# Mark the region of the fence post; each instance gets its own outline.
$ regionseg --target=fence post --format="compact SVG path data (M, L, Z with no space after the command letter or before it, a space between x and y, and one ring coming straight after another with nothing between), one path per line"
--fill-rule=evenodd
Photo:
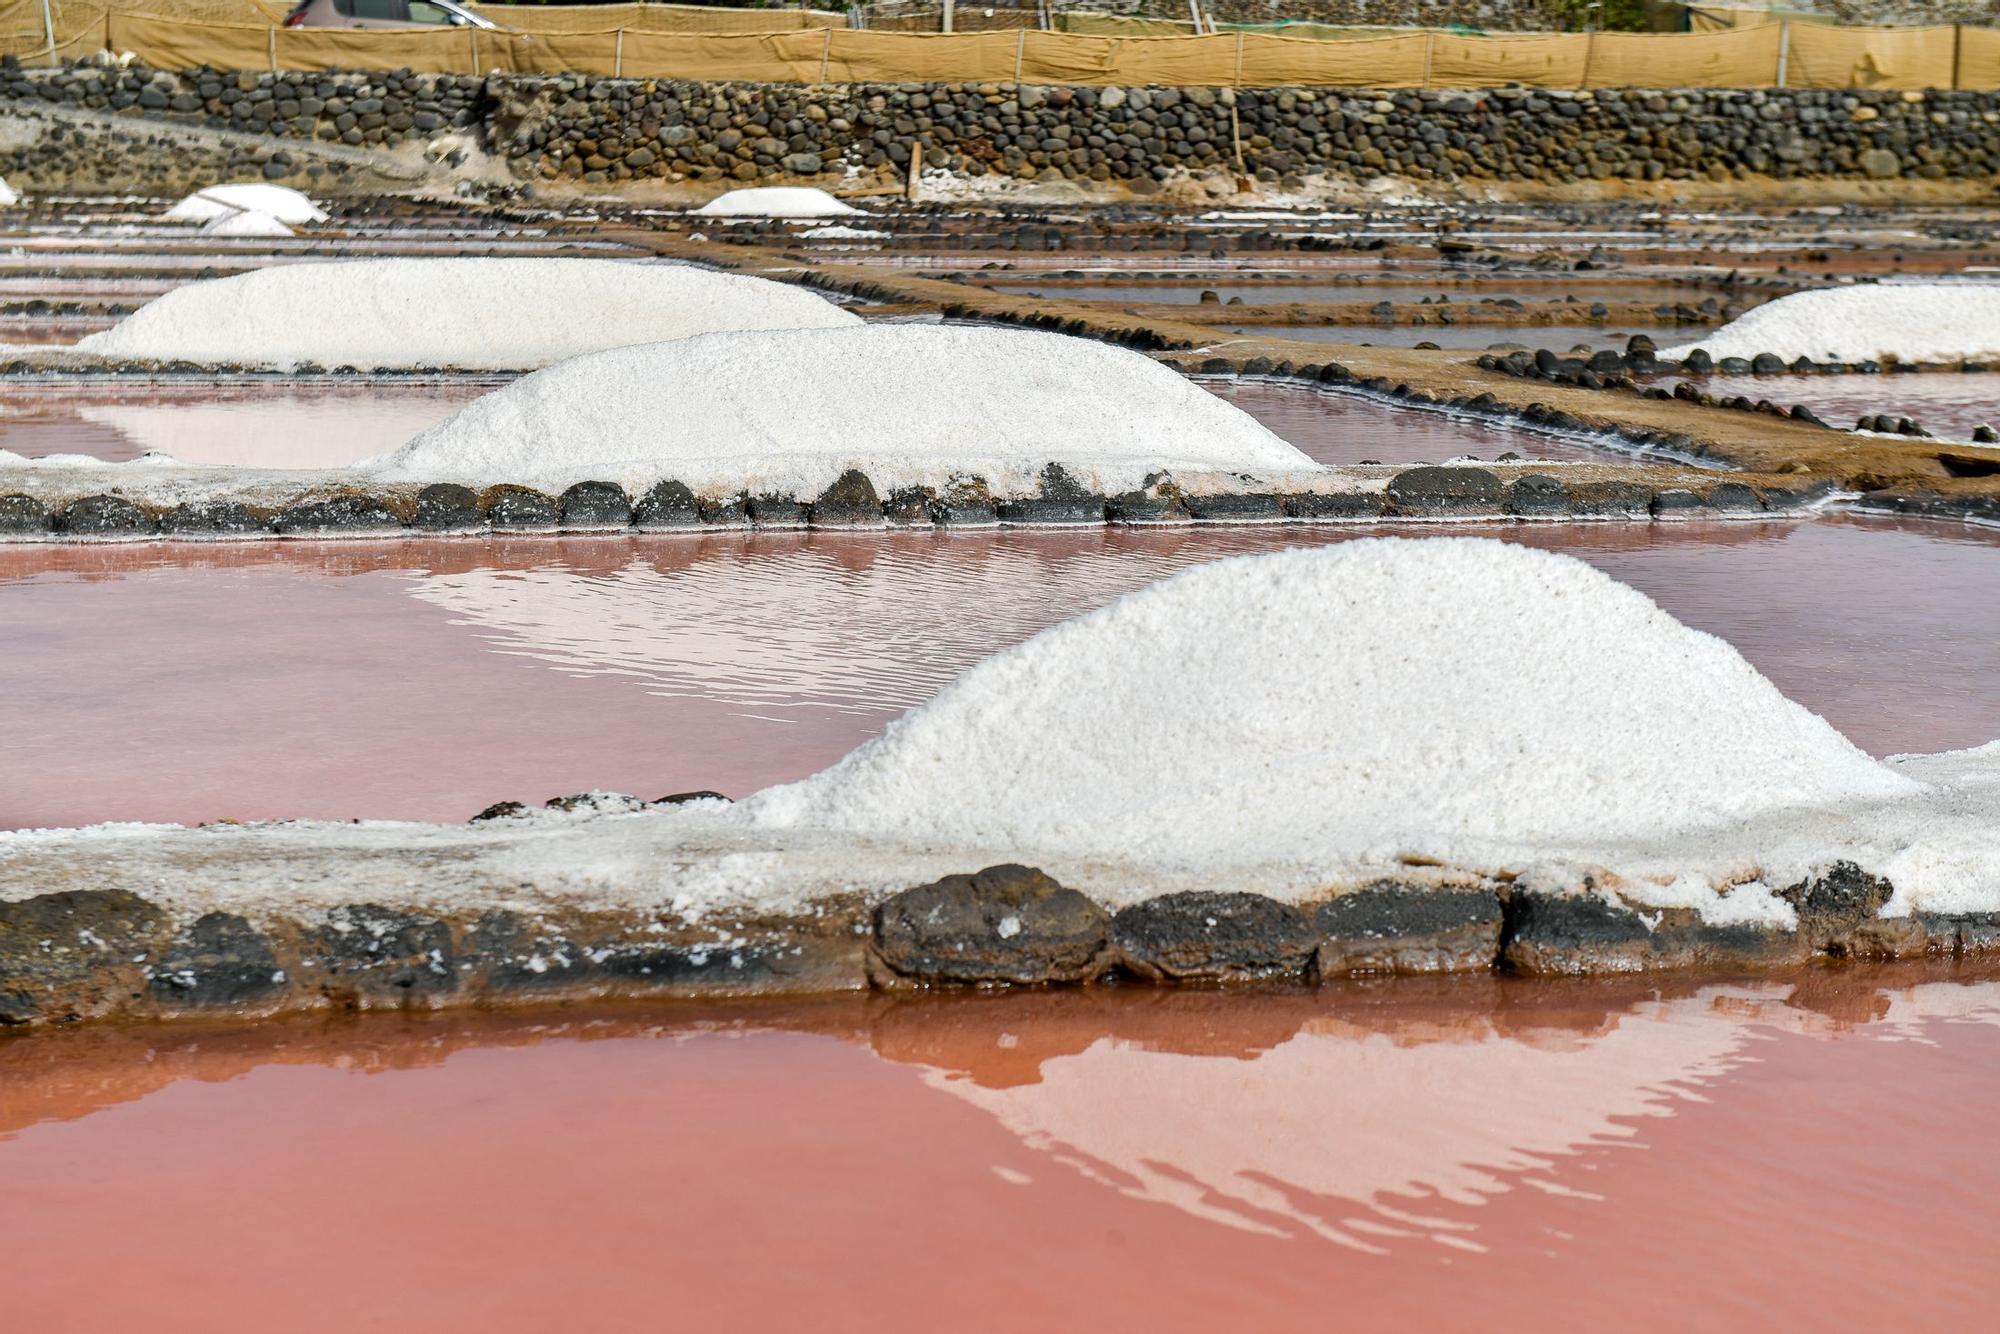
M942 32L948 34L954 32L955 22L955 0L943 0L941 28Z
M277 30L275 26L269 26L267 30L267 49L270 71L275 74L278 70L278 65L276 49L276 34Z
M1426 28L1422 78L1420 86L1426 88L1430 87L1432 78L1433 60L1433 48L1435 29Z
M1238 29L1236 36L1234 67L1232 86L1238 88L1242 88L1242 78L1245 42L1245 35L1242 29ZM1234 108L1232 103L1232 120L1235 115Z
M1953 24L1954 46L1952 72L1952 86L1954 90L1962 88L1962 33L1964 24Z
M1579 88L1591 88L1595 86L1591 76L1594 61L1597 31L1593 29L1587 32L1585 60L1580 77Z
M50 59L54 63L56 45L50 0L42 0L42 15L44 23L44 33Z
M470 64L471 72L475 77L481 74L479 59L477 34L479 30L475 27L467 27L470 52Z
M622 27L615 31L614 54L614 64L613 77L622 77L622 50L625 31Z
M822 58L820 69L819 84L827 84L830 64L830 57L833 29L829 26L823 30L824 36Z
M1017 51L1014 80L1017 85L1021 82L1024 58L1026 29L1019 29L1017 33Z
M1776 87L1781 90L1787 88L1789 51L1790 24L1788 21L1780 23L1780 39L1776 79Z

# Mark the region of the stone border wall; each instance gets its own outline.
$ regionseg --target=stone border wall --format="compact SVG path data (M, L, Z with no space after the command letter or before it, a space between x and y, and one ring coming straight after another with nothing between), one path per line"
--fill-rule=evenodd
M0 105L88 111L143 125L154 121L264 136L275 144L396 151L455 162L483 149L516 180L610 187L629 182L749 183L873 174L895 181L921 146L922 164L964 177L1121 183L1142 193L1181 174L1214 174L1296 185L1313 176L1527 184L1554 188L1608 182L1778 179L1981 181L2000 175L2000 93L1797 90L1404 91L1061 88L1000 84L789 86L528 76L169 72L82 64L53 72L0 67ZM100 149L78 128L66 136L0 135L0 175L77 184ZM307 160L274 152L261 168L274 181L307 170ZM143 186L124 162L107 186Z

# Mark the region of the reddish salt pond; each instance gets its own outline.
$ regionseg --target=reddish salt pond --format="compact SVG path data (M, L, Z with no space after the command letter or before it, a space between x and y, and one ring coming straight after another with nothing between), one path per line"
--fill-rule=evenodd
M1979 1329L2000 1297L1989 1246L2000 1161L1991 1151L1991 1109L2000 1098L2000 984L1946 971L1819 970L1778 980L1536 983L1488 978L1258 994L1108 990L1085 992L299 1020L238 1026L98 1027L0 1041L0 1242L9 1328L84 1334L150 1328L250 1331L641 1329L983 1330L1093 1325L1184 1331L1354 1328L1522 1330Z
M1710 376L1693 378L1693 386L1721 398L1745 395L1753 401L1768 399L1783 406L1804 405L1836 427L1851 427L1864 415L1908 416L1939 438L1969 440L1979 425L2000 426L2000 372L1920 372L1881 375L1848 375ZM1671 389L1678 379L1661 379L1658 384ZM1688 335L1690 341L1700 337L1697 330Z
M821 769L985 655L1189 565L1234 555L1343 541L1395 528L1275 527L843 535L826 533L387 542L0 546L1 696L10 703L0 761L0 827L303 816L460 819L499 799L535 800L599 787L651 796L709 786L736 795ZM1650 594L1687 623L1727 638L1780 687L1877 753L1965 748L2000 734L2000 533L1973 528L1831 519L1807 523L1453 526L1454 535L1486 534L1578 555Z
M31 457L72 452L118 462L156 451L188 463L281 468L340 467L391 449L502 383L486 376L424 382L341 381L189 385L80 383L7 387L0 391L0 448ZM1535 458L1603 458L1601 453L1532 432L1411 410L1359 396L1285 385L1213 380L1203 386L1241 407L1321 463L1438 461L1469 453L1492 457L1507 451Z

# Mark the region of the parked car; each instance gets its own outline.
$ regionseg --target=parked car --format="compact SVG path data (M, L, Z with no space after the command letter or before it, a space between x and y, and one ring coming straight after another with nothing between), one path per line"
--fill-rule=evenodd
M499 30L500 26L454 0L302 0L285 18L285 27L368 29L430 29L446 27L469 27L487 30Z

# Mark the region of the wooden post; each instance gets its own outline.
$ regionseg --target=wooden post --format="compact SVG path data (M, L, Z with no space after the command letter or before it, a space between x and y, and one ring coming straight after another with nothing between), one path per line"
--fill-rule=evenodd
M828 80L833 29L829 26L823 30L824 34L823 50L819 81L823 86Z
M278 70L278 65L276 49L276 25L267 28L267 52L271 72L275 74Z
M622 77L622 50L625 31L622 27L615 32L613 77Z
M1193 35L1201 35L1203 31L1203 20L1199 5L1199 0L1188 0L1188 4L1192 26Z
M911 202L916 202L919 196L923 146L921 140L913 139L911 145L910 160L906 192L906 199Z
M955 0L943 0L942 19L942 32L948 34L954 32L955 14Z
M1789 21L1780 23L1780 40L1776 78L1776 88L1781 89L1787 88L1790 27Z
M1022 77L1024 58L1026 29L1020 29L1017 33L1017 51L1014 81L1018 86Z
M1952 86L1956 90L1963 86L1962 77L1962 40L1963 24L1953 24L1954 42Z
M1237 29L1236 36L1234 67L1231 87L1241 88L1242 84L1242 76L1245 41L1245 35L1243 29ZM1232 101L1231 107L1232 123L1236 120L1236 111Z

